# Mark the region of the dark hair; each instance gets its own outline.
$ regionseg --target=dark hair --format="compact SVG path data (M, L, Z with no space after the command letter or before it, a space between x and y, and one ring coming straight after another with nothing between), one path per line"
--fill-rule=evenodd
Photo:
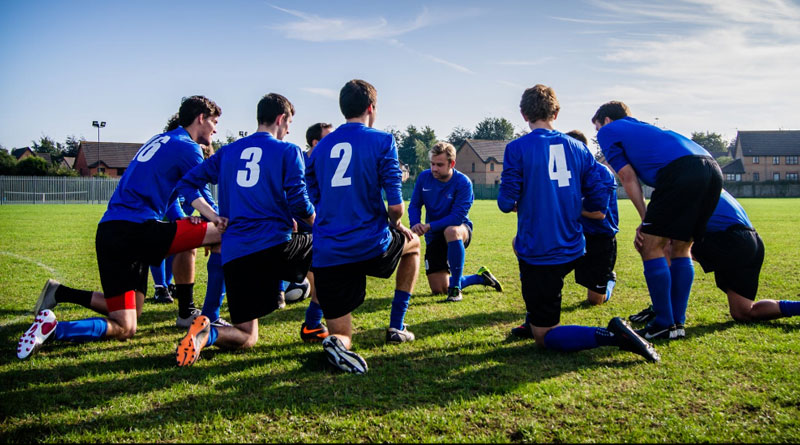
M346 83L340 92L339 101L341 111L346 119L357 117L363 114L370 105L375 105L377 101L377 92L374 86L363 80L357 79L353 79Z
M196 95L183 99L178 114L178 121L179 125L185 128L192 124L197 117L202 114L211 117L217 117L221 116L221 109L216 103L205 97L200 95Z
M569 136L584 143L586 145L588 145L588 140L585 135L581 131L576 129L566 133Z
M597 122L602 124L607 116L613 121L632 115L628 106L620 101L610 101L600 106L592 119L592 123Z
M287 114L294 115L295 111L294 107L290 101L285 97L276 93L269 93L263 97L258 103L257 108L257 121L259 125L264 124L269 125L274 123L278 116Z
M165 127L164 128L164 132L169 132L179 127L179 114L175 112L169 119Z
M309 127L306 132L306 138L309 148L314 140L318 141L322 139L322 134L323 130L328 128L332 128L333 125L329 123L316 123Z
M538 84L533 87L526 89L522 96L520 104L520 109L523 115L527 118L528 122L534 122L540 120L553 120L560 110L560 106L555 93L553 89L542 84Z

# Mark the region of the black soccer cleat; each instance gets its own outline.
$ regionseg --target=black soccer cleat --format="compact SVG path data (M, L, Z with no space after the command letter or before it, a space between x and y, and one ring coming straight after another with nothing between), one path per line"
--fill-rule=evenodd
M528 323L524 323L519 326L515 327L511 329L511 335L516 337L523 338L533 339L534 335L532 329Z
M629 322L638 323L647 323L655 318L656 314L654 310L652 305L651 305L636 314L628 316Z
M675 324L668 327L658 327L652 322L647 324L644 328L636 330L636 333L647 340L667 340L676 339L678 334Z
M498 292L502 292L502 286L495 276L491 272L487 267L481 266L478 271L477 274L482 277L484 281L484 285L492 287Z
M159 304L173 304L174 300L169 291L168 288L161 286L156 286L154 293L153 302Z
M617 346L622 350L630 351L639 355L652 362L659 362L660 356L652 344L637 334L626 321L619 317L615 317L610 320L607 329L614 334Z
M443 301L446 302L457 302L462 301L463 297L460 288L449 287L451 288L448 288L448 293L447 298Z

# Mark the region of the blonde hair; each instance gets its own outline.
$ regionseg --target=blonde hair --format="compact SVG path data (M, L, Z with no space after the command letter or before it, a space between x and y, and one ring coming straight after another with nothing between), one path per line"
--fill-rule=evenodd
M430 154L431 158L438 155L442 154L446 154L448 161L451 162L456 160L456 150L454 146L448 142L442 141L436 143L430 150Z

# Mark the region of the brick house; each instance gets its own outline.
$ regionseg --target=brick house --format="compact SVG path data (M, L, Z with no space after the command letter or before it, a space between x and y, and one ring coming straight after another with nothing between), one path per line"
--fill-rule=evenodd
M800 173L800 130L770 130L768 131L739 131L732 154L735 161L724 168L723 173L726 180L739 181L797 181ZM738 160L742 165L733 166Z
M74 162L73 167L82 176L92 176L98 173L102 173L110 177L116 178L121 177L136 153L142 145L141 143L133 143L99 142L81 141L78 153Z
M467 139L457 150L456 169L470 178L473 184L490 184L498 185L503 168L503 156L508 140L489 140Z

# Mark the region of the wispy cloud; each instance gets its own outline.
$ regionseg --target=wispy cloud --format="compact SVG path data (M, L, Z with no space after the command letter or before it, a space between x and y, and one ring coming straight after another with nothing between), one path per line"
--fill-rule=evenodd
M549 56L537 59L529 60L510 60L495 62L496 65L509 66L535 66L544 64L555 60L555 57Z
M309 93L327 98L338 99L339 93L336 91L330 89L324 88L304 87L300 89Z
M504 80L497 80L496 82L501 85L507 86L517 90L522 90L528 87L526 87L516 83Z
M416 56L427 59L431 61L448 67L460 72L468 74L474 74L474 72L468 68L464 66L441 58L430 54L420 52L408 47L408 46L395 39L389 39L387 42L396 47Z

